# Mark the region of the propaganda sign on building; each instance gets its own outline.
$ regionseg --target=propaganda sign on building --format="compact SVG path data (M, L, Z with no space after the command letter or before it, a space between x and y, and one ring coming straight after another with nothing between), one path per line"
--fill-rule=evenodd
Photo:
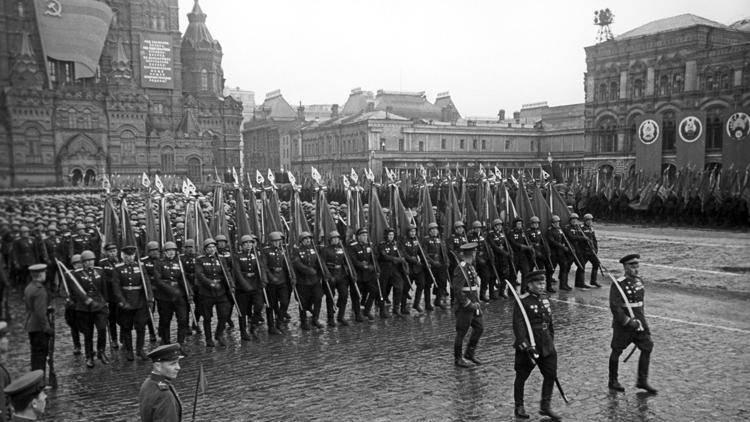
M172 46L171 35L161 34L146 33L142 35L140 47L141 61L141 88L174 89L173 67Z

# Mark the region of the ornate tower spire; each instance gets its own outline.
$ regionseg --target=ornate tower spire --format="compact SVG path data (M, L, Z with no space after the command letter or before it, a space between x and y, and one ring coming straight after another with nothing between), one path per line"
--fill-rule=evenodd
M13 85L40 86L43 82L43 78L36 60L35 54L31 45L30 34L24 31L21 35L21 43L18 54L15 58L12 71L11 78Z
M183 92L198 97L223 97L223 71L221 67L222 51L220 43L213 38L205 23L207 15L203 12L197 0L196 0L193 9L188 15L189 24L185 31L182 41L181 53L183 78Z
M132 77L132 72L129 59L126 53L121 39L117 40L116 49L112 64L112 77L116 80L130 80Z

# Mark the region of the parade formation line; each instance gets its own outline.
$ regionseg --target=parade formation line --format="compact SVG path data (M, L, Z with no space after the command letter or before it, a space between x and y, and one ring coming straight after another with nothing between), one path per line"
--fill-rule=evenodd
M655 318L673 322L710 328L714 328L718 329L746 334L750 334L750 330L740 329L741 328L728 327L720 325L697 322L674 318L657 315L648 314L648 318ZM549 300L566 304L592 308L603 310L609 312L611 308L602 306L582 303L566 300L550 298Z

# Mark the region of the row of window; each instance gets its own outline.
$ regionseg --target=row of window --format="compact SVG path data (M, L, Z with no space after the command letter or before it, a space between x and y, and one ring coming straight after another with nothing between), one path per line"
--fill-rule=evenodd
M666 72L658 77L655 83L655 93L659 96L667 96L682 93L685 87L684 76L682 71L675 72ZM708 72L701 76L700 81L700 89L703 91L713 91L731 89L731 79L729 71L723 70L724 71ZM595 97L599 102L614 101L620 99L620 86L617 80L599 82L597 87ZM643 78L637 77L632 79L629 91L631 99L639 99L643 97L645 86Z

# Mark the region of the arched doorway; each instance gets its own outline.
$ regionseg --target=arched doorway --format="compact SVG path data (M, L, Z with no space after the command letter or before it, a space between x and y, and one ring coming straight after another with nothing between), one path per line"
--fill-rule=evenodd
M84 180L84 185L87 186L94 186L96 182L96 174L94 170L93 169L89 169L85 171Z
M72 186L80 186L83 179L83 173L81 169L80 169L75 168L69 175Z
M200 159L196 157L190 157L187 161L187 173L188 177L192 181L196 183L202 182L202 164Z

